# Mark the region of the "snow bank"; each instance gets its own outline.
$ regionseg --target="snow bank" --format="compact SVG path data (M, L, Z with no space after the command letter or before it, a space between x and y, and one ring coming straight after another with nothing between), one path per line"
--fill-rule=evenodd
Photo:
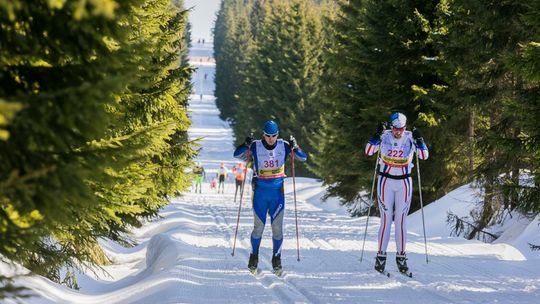
M522 217L509 229L497 240L493 243L507 243L512 245L525 255L529 259L540 259L540 250L532 250L529 244L540 245L540 216L537 216L532 220Z
M341 215L349 215L346 207L341 205L338 197L330 197L325 201L320 200L326 193L326 187L323 187L323 182L319 179L300 177L295 177L296 189L296 193L297 201L302 201L313 206L314 208L327 211ZM293 196L293 184L292 177L290 177L285 179L285 191L286 195Z
M481 191L470 184L467 184L452 191L443 197L424 207L424 211L426 234L430 237L449 237L451 232L451 227L446 224L448 211L460 217L468 216L470 211L476 206L476 202L481 201ZM422 219L422 215L420 210L409 215L408 226L408 231L418 234L423 234Z

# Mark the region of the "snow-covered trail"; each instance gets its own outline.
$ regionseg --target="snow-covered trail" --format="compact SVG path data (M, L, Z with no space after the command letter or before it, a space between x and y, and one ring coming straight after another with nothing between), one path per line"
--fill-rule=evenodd
M238 204L233 203L233 192L223 195L190 193L174 200L168 210L177 217L194 219L199 224L181 224L165 232L175 241L191 245L194 257L182 260L173 269L184 269L186 276L201 285L181 284L181 289L186 290L165 303L201 302L236 303L375 303L535 303L537 299L540 273L536 265L532 270L526 266L531 262L498 260L496 255L504 255L504 249L494 251L494 246L481 244L464 244L469 242L451 238L446 243L436 242L430 246L431 262L426 265L422 237L411 235L410 265L415 272L415 278L411 279L398 275L391 259L388 265L393 277L387 278L372 271L378 218L371 218L364 260L361 264L359 260L365 218L353 219L346 215L333 213L313 205L304 194L298 203L301 233L301 260L297 263L294 214L292 207L291 186L289 182L287 189L287 214L285 220L285 240L283 252L284 278L277 278L270 272L271 238L269 229L265 230L261 251L261 262L262 274L256 277L249 274L246 268L249 251L249 236L252 226L252 212L248 201L242 211L235 257L231 255ZM312 181L300 179L298 192L313 185ZM481 249L472 255L466 252L476 246L495 252L480 254ZM460 247L466 247L464 252L460 252Z
M296 235L291 180L286 183L285 241L282 255L285 274L283 278L276 277L270 272L271 246L271 232L268 226L263 237L260 259L261 274L254 278L246 269L250 246L249 241L253 218L249 193L243 203L235 255L231 256L239 201L234 202L234 184L228 182L225 195L214 193L205 182L203 194L187 193L174 199L167 209L175 224L168 224L166 229L155 223L157 231L168 236L169 240L190 247L182 249L193 253L192 257L180 260L171 269L179 272L189 281L177 287L178 293L162 303L194 302L239 303L355 303L359 302L412 303L533 303L538 295L540 267L529 267L527 261L516 261L522 258L508 245L490 245L458 238L433 238L429 240L430 263L426 264L422 234L409 233L409 263L416 276L412 280L396 273L392 254L389 255L388 269L394 273L390 279L372 271L379 219L371 217L363 263L359 261L366 218L352 218L341 209L330 210L318 200L324 191L319 182L301 178L297 180L298 212L300 227L300 262L297 261ZM193 124L189 134L194 138L201 138L202 149L199 158L211 176L221 161L231 165L236 162L232 157L232 132L227 123L219 119L213 96L205 94L202 99L196 94L190 103L190 115ZM206 78L196 74L194 78L196 87ZM197 72L214 76L210 66ZM392 239L389 252L395 251Z
M540 266L537 259L528 259L515 248L506 244L490 244L439 235L428 235L429 265L425 260L420 214L409 215L408 261L415 278L407 278L397 273L394 261L394 239L390 243L387 268L393 275L389 278L374 272L373 268L379 219L375 217L370 218L363 262L359 261L366 218L352 218L333 200L323 203L319 200L325 190L320 181L304 178L296 178L298 218L300 231L300 261L297 261L297 254L292 181L287 179L285 188L286 208L282 259L285 273L280 279L271 273L271 228L267 225L261 246L259 265L263 272L255 277L248 272L247 263L250 247L249 240L253 222L250 192L246 192L241 212L235 255L231 256L239 203L234 201L234 186L232 180L228 182L224 194L218 194L210 188L208 182L221 162L233 165L233 134L227 123L219 119L213 96L204 93L202 100L197 93L190 102L190 114L193 124L189 132L191 138L200 138L201 150L198 159L205 166L208 175L201 194L191 192L183 193L160 211L161 218L151 221L132 232L139 245L133 248L124 248L109 241L103 241L102 246L115 263L105 268L111 276L84 274L79 275L80 292L53 283L41 277L21 278L17 282L32 289L39 297L24 299L20 303L236 303L415 303L506 303L537 303L540 295ZM435 203L425 208L427 226L433 233L446 225L439 219L445 217L445 209ZM205 63L205 69L197 71L207 73L207 79L213 79L213 66ZM194 77L196 88L205 78L197 73ZM201 48L197 52L204 53L212 50ZM455 193L463 193L462 189L457 189Z

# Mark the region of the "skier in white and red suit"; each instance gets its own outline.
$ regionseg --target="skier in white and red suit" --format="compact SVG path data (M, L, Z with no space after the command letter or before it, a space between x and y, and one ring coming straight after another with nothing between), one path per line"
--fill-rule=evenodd
M394 221L395 238L397 250L396 261L398 268L401 272L407 272L406 243L407 232L406 219L410 208L413 185L411 175L413 167L413 156L416 151L419 159L426 160L429 155L428 149L419 131L414 128L412 132L406 130L406 115L396 112L390 116L391 130L385 130L384 125L380 123L375 134L368 141L365 150L366 156L373 156L380 148L380 155L377 168L378 177L377 182L377 191L381 222L378 235L378 252L376 257L375 270L383 272L386 264L386 251L389 241L392 221Z

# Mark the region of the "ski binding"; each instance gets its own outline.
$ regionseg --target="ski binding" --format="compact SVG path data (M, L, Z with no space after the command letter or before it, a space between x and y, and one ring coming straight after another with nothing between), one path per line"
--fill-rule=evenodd
M259 274L260 272L258 268L248 268L250 273L255 276Z
M281 277L283 274L283 269L281 268L277 269L274 269L273 272L276 276Z

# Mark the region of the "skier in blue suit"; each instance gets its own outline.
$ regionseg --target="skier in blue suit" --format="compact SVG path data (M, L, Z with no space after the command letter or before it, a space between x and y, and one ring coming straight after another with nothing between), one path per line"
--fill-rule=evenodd
M289 154L294 151L295 160L307 161L307 155L298 146L293 136L289 142L278 138L279 128L276 122L270 120L265 123L263 130L263 139L255 140L248 136L244 143L236 148L234 152L234 157L248 162L248 156L253 159L254 167L254 174L252 182L254 193L253 198L254 220L254 228L251 234L251 241L252 249L249 260L248 267L251 271L256 271L258 262L258 255L267 215L269 213L272 227L273 250L272 265L276 273L282 271L281 258L281 251L283 239L283 222L285 201L284 194L285 162Z

